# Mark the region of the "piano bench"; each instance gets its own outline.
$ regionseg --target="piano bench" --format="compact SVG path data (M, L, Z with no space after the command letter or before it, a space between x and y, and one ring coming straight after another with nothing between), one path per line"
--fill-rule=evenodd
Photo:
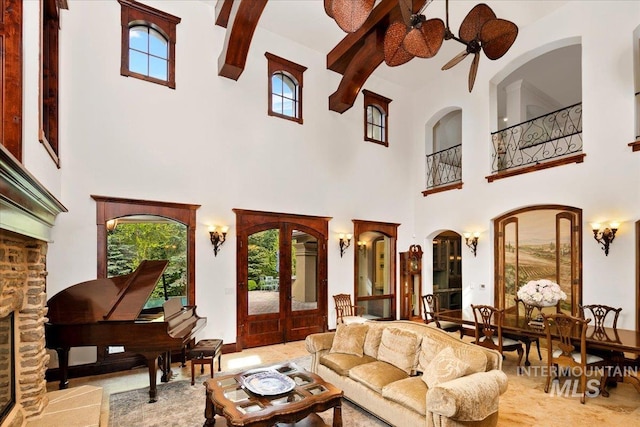
M201 369L201 375L204 371L204 365L208 364L210 368L210 374L212 379L214 375L214 361L217 356L218 362L218 371L221 371L221 353L223 341L220 339L206 339L198 342L193 348L189 350L189 357L191 361L191 385L194 385L195 381L195 365L200 365Z

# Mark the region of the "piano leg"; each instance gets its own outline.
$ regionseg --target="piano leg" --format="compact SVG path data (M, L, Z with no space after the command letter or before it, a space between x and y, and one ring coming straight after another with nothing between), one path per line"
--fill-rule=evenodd
M68 378L68 357L70 349L69 347L64 348L55 348L58 355L59 371L60 376L60 380L59 389L66 389L69 383Z
M168 351L161 356L162 360L162 363L161 368L163 372L161 379L162 382L169 382L169 381L173 375L172 371L171 370L171 353L172 352Z
M157 353L144 353L142 354L147 361L148 368L149 374L149 403L153 403L157 401L157 360L159 356Z

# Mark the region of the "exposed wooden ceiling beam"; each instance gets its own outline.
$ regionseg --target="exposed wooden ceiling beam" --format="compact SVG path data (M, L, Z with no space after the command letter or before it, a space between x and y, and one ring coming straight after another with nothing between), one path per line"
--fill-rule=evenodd
M224 24L224 15L227 13L225 9L229 9L226 25L227 30L223 49L218 59L218 75L237 80L244 70L248 53L254 32L266 4L268 0L224 0L219 13L217 7L216 12L216 25L219 19Z
M397 0L382 0L373 10L361 28L356 31L345 36L327 55L327 68L343 75L337 90L329 98L329 109L341 113L352 107L359 92L368 78L384 60L383 41L386 30L390 23L403 20ZM413 11L417 12L424 3L424 0L413 0Z
M215 24L222 27L226 28L227 27L233 3L233 0L220 0L216 3L215 14L216 18L215 20Z

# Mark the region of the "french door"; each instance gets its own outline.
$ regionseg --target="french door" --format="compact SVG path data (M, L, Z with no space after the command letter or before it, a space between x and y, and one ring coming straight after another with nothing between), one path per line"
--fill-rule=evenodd
M326 248L329 218L261 212L234 209L237 219L237 335L236 342L239 349L286 342L304 339L309 334L327 330L327 257Z

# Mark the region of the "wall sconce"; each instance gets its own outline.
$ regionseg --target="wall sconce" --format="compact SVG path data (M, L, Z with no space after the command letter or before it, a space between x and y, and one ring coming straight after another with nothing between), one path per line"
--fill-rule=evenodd
M209 228L210 239L214 249L214 256L217 256L219 249L226 240L226 235L228 231L229 227L227 226L222 226L219 231L217 226L213 226Z
M365 252L366 250L366 242L364 241L358 241L357 243L359 251Z
M106 228L108 233L112 233L115 229L117 225L118 221L117 219L111 219L106 222Z
M346 234L346 235L341 233L339 236L340 255L342 259L344 253L349 246L350 246L353 235L351 234Z
M609 251L609 247L615 238L615 236L619 226L619 223L615 222L611 222L608 227L601 229L601 224L597 223L592 223L591 226L594 234L594 238L597 242L601 244L606 256L608 256Z
M471 233L466 232L468 233L464 233L465 241L466 244L470 249L474 256L475 257L476 257L477 251L477 246L480 233L479 232L475 232L473 233L473 237L471 237Z

